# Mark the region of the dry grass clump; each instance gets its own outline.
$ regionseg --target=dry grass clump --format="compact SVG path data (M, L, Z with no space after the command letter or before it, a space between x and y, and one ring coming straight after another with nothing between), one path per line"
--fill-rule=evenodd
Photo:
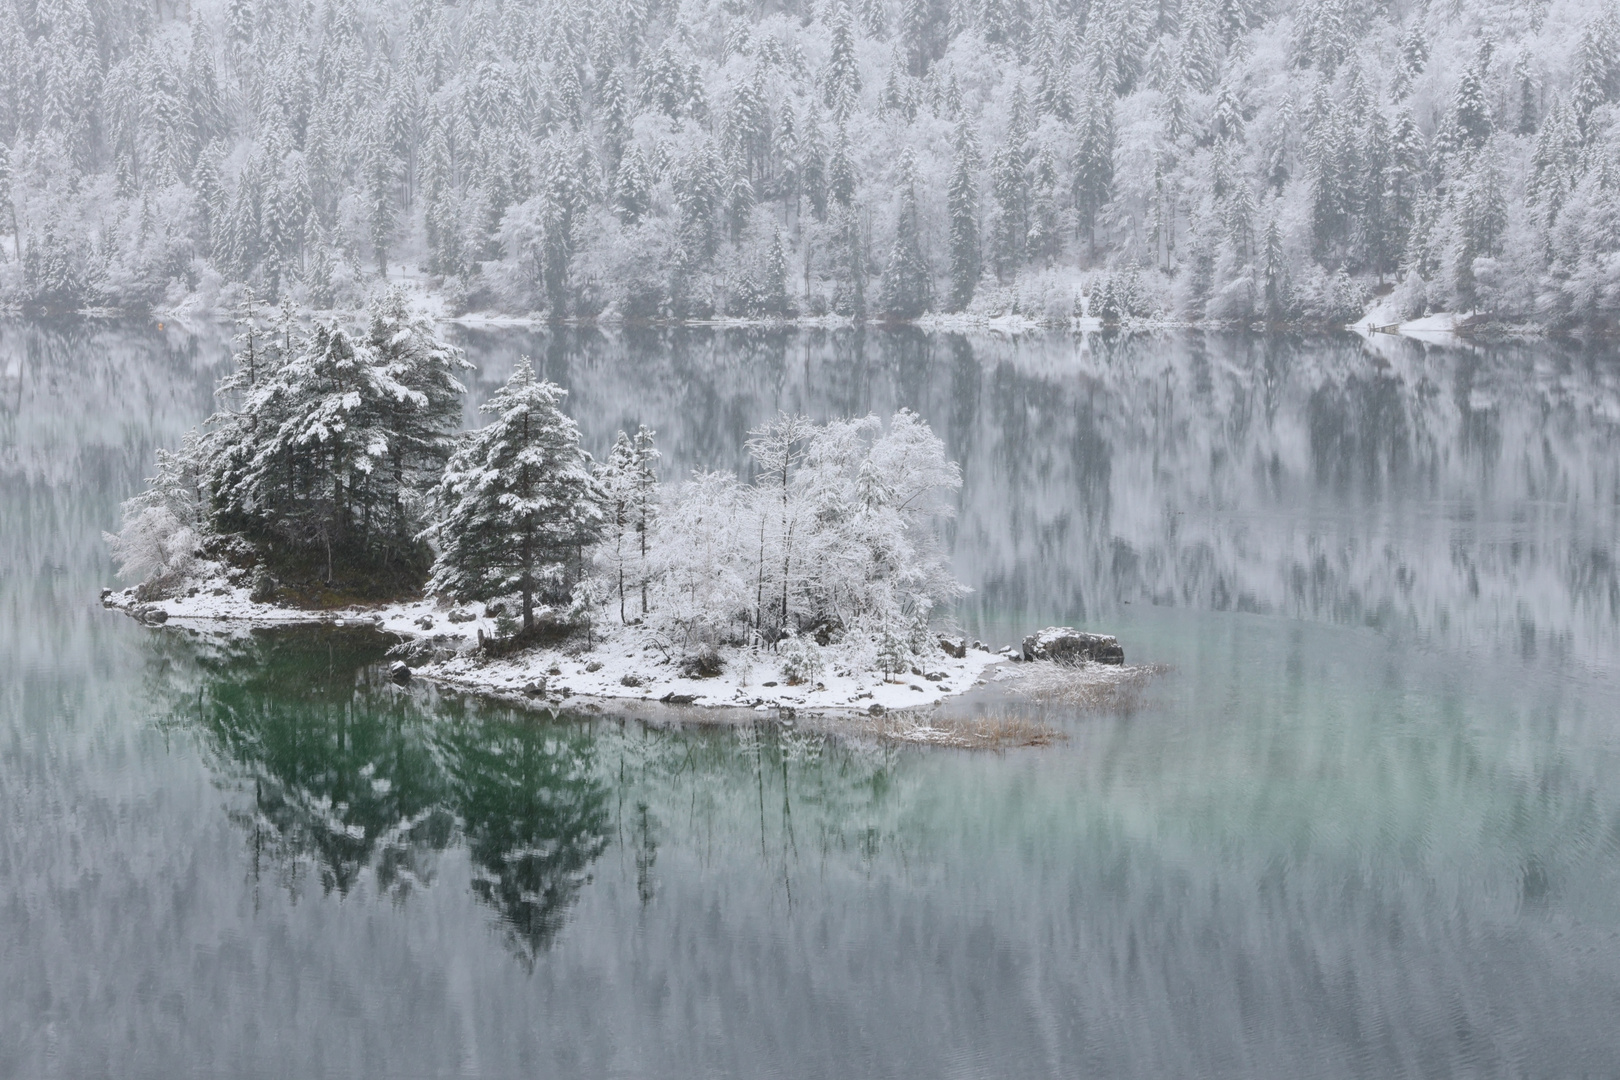
M971 716L960 717L892 713L870 718L866 725L866 733L884 740L972 749L1003 749L1028 746L1045 746L1068 737L1063 732L1036 719L1005 709L999 709Z
M999 681L1010 690L1039 704L1068 706L1088 710L1130 711L1140 704L1143 693L1153 677L1169 669L1164 665L1112 665L1093 663L1068 664L1051 661L1031 661L1009 666Z

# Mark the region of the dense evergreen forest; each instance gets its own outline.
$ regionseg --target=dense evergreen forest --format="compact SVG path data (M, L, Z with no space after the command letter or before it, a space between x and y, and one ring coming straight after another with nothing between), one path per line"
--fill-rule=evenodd
M1378 294L1397 318L1446 309L1553 327L1612 328L1620 309L1620 9L1583 0L730 0L385 0L11 1L0 26L0 302L32 310L230 308L245 288L319 308L359 306L389 278L441 296L450 311L490 310L555 318L914 317L933 311L1065 319L1081 309L1111 319L1326 321L1355 317Z

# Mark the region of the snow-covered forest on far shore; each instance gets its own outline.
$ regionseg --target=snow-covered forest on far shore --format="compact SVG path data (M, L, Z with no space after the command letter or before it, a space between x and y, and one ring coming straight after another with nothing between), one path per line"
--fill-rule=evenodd
M1612 328L1620 311L1620 7L1588 0L800 0L755 5L729 0L463 0L195 0L64 0L50 5L11 0L0 30L0 303L26 309L233 310L243 289L319 308L360 306L387 281L431 292L451 314L476 310L559 319L898 318L949 312L1062 320L1086 311L1105 320L1346 321L1379 294L1390 319L1446 309L1553 327Z

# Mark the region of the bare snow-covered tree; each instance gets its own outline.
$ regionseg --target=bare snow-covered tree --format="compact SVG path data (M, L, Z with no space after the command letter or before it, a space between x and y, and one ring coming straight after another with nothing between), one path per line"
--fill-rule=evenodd
M653 444L654 432L641 425L633 437L621 430L606 460L597 467L597 478L602 490L604 522L600 558L610 579L609 585L617 598L620 623L628 622L627 600L639 596L641 616L648 614L648 562L650 533L657 519L657 463L659 455Z
M952 515L961 474L925 421L903 410L885 427L876 417L815 423L786 414L756 432L748 445L760 470L753 485L744 488L730 473L701 473L683 484L667 499L655 538L648 623L684 647L712 648L724 644L774 644L807 636L818 645L844 644L873 665L884 640L899 640L912 652L925 650L930 618L963 592L950 572L937 527ZM797 669L813 664L801 654L811 646L794 645Z

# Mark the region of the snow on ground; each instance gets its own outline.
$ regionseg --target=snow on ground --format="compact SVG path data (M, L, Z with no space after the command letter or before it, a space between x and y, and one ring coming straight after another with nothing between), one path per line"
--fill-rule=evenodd
M785 708L812 712L854 710L887 712L933 705L980 684L987 669L1005 659L1004 655L970 647L962 659L939 650L915 659L913 671L887 679L879 672L839 665L840 649L827 648L825 669L815 682L789 686L781 673L781 658L770 651L728 647L721 650L722 673L706 679L682 674L680 651L652 631L632 626L605 625L586 642L575 638L556 648L536 648L495 660L473 650L481 631L487 638L496 635L495 619L466 610L467 621L451 622L448 612L430 600L316 611L253 602L246 588L217 584L199 586L193 595L142 604L131 589L106 594L103 603L151 624L159 621L206 631L262 626L321 623L366 626L407 639L432 639L459 651L447 658L425 660L412 674L472 692L546 700L580 697L754 709L762 712Z
M652 633L637 627L613 627L595 640L593 648L583 651L540 649L493 661L468 653L423 668L421 675L468 689L523 693L550 697L576 695L710 706L749 707L762 712L783 707L815 711L879 707L885 711L931 705L974 686L987 668L1004 658L994 653L970 648L961 660L941 652L916 660L914 671L886 680L881 673L838 668L831 662L816 682L790 686L781 674L779 657L769 651L730 647L721 650L722 672L711 679L682 674L679 655ZM627 678L641 685L626 685Z
M1461 325L1471 319L1473 315L1448 312L1434 313L1415 320L1400 321L1394 302L1388 298L1384 298L1374 304L1361 319L1347 328L1365 335L1379 333L1398 335L1439 344L1454 344L1461 340L1458 332Z
M974 333L992 333L1013 336L1043 332L1052 328L1048 323L1017 314L991 315L960 313L932 313L920 317L914 321L914 325L927 332ZM1080 320L1095 323L1100 327L1100 320Z
M1397 332L1404 335L1421 337L1435 335L1442 335L1448 338L1454 337L1460 324L1471 316L1463 314L1444 312L1429 315L1419 319L1403 322L1398 325Z

